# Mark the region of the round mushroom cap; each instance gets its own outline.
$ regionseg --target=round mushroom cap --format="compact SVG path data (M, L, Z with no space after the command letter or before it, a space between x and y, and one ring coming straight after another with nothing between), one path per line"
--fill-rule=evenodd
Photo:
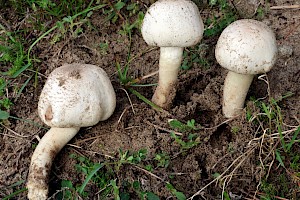
M147 44L151 46L168 47L185 47L192 46L196 44L201 40L203 35L204 27L199 11L195 3L189 0L159 0L150 6L145 15L141 29L142 35Z
M49 76L41 93L38 104L38 113L44 123L51 127L67 128L72 127L85 127L94 125L101 121L105 120L111 116L114 111L116 104L116 97L115 92L109 78L104 70L97 66L88 64L80 64L74 63L72 64L67 64L55 69Z
M275 35L271 29L266 25L262 22L250 19L242 19L234 22L224 29L218 40L215 51L215 56L218 63L223 67L231 71L242 74L256 74L268 72L272 67L276 61L277 53L277 47Z

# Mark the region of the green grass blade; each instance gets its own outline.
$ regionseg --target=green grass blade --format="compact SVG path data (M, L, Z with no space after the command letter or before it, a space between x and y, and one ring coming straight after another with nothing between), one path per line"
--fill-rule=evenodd
M29 67L31 66L31 63L29 63L27 64L21 68L12 75L12 78L16 78L17 77L24 71Z
M18 181L7 187L10 188L11 188L22 185L25 181L26 180L22 180Z
M270 121L272 118L271 114L268 108L265 103L262 103L262 107L264 111L269 119Z
M42 39L57 28L58 28L58 25L56 25L54 26L43 34L33 42L30 46L28 50L27 55L28 62L32 61L31 60L30 57L30 53L33 47ZM91 11L95 10L100 9L106 6L106 4L101 4L103 5L94 6L96 7L88 8L86 9L81 12L78 13L71 17L72 19L73 20L79 16L84 14L90 11ZM62 23L64 23L63 21Z
M111 180L110 183L112 185L113 189L114 199L116 200L120 200L120 199L119 192L120 194L118 186L116 185L116 181L115 180Z
M17 100L26 86L27 86L30 80L32 79L33 75L31 75L25 82L22 86L18 92L15 100Z
M129 91L135 95L140 99L149 105L153 108L161 112L164 110L149 100L141 94L135 90L131 88L128 88Z
M45 130L49 130L49 128L43 126L30 120L26 120L21 118L15 117L10 115L9 118L15 119L18 120L25 122L29 124L31 124L37 127L41 128Z
M121 84L125 85L127 82L126 74L124 74L124 71L123 73L119 62L116 62L116 65L118 74Z
M19 190L15 192L14 192L11 194L3 198L3 200L8 200L23 192L28 190L26 189L28 188L23 188Z
M280 140L285 152L287 152L287 150L286 147L287 149L286 144L284 140L284 137L282 133L282 130L280 125L277 126L277 127L280 139Z
M296 139L300 131L300 125L295 132L290 142L290 144L289 142L286 146L286 150L289 151L290 151L292 146L296 141Z
M1 83L0 86L0 94L2 90L3 91L11 82L12 81L3 81L2 85ZM0 80L1 82L1 77Z
M57 28L59 27L56 25L54 26L43 34L32 43L29 48L27 54L27 59L29 63L31 62L30 55L30 53L33 47L42 39L47 35L53 31Z
M84 182L81 186L78 191L79 194L82 194L84 190L84 188L85 188L87 184L91 179L97 172L98 171L104 166L102 163L96 163L93 167L93 169L90 174L89 174Z
M276 149L276 151L275 152L277 161L279 162L281 166L285 168L285 166L281 157L281 156L280 152Z

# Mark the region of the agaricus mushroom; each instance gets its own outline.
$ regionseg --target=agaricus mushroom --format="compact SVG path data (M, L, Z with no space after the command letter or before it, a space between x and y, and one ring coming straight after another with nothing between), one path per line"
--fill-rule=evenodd
M223 99L223 114L228 118L236 116L240 114L244 106L245 99L252 81L255 74L267 73L275 63L277 55L277 47L275 35L271 29L262 22L250 19L243 19L234 22L224 29L220 36L216 46L215 53L216 60L221 66L229 70L224 82Z
M195 3L189 0L159 0L150 6L145 15L141 31L144 39L147 44L151 46L156 46L160 47L159 72L159 78L158 85L152 98L152 101L159 106L167 109L172 102L176 92L176 88L178 72L181 64L184 47L192 46L198 43L201 39L203 35L204 27L199 11Z
M53 161L58 152L75 136L81 127L86 127L95 125L100 121L108 119L114 111L116 104L116 96L112 85L107 75L103 69L94 65L84 64L66 64L54 70L49 76L41 93L38 105L38 112L40 117L44 123L51 127L49 131L41 139L32 156L29 170L27 186L28 190L28 198L31 200L40 200L47 199L48 191L48 179Z

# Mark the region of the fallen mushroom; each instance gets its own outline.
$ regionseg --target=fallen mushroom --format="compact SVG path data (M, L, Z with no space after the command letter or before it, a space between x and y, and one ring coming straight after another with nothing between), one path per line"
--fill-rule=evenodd
M159 106L163 108L168 109L174 98L176 91L177 78L179 69L181 64L184 47L192 46L198 43L202 39L204 27L199 11L195 3L189 0L159 0L150 6L145 15L141 31L144 39L147 44L151 46L160 46L159 73L159 78L158 85L152 98L152 101Z
M250 19L243 19L234 22L224 29L220 36L215 49L215 56L218 63L223 67L229 70L224 82L223 99L223 113L225 117L230 118L239 115L243 109L246 96L255 74L267 73L273 66L276 60L277 54L277 47L275 35L271 29L262 22Z
M27 186L28 190L28 198L31 200L40 200L47 199L48 191L48 179L53 161L58 152L75 136L81 127L86 127L95 125L100 121L108 119L114 111L116 104L116 96L112 85L105 71L95 65L81 64L67 64L55 69L49 76L41 93L38 105L38 112L40 117L44 123L51 127L49 131L41 139L32 156L29 170Z

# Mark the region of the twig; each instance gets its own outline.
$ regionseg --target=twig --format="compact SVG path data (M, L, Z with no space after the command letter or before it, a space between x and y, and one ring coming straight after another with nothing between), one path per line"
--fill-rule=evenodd
M142 81L143 80L155 75L159 73L158 69L157 71L151 72L151 73L141 77L139 77L129 82L128 81L128 85L131 85Z
M182 133L167 129L154 124L148 121L145 121L147 124L153 126L158 129L161 130L171 133L171 132L175 134L176 135L182 136L183 134Z
M115 6L112 4L110 0L107 0L107 1L109 5L114 11L116 13L117 13L118 16L124 21L125 21L123 16L122 16L118 10L116 10Z
M165 182L164 179L163 179L156 175L151 172L148 171L138 166L133 164L132 166L133 166L142 171L150 175L163 182Z
M283 5L279 6L273 6L269 8L272 10L287 9L299 9L300 7L300 5Z
M222 179L222 178L233 165L242 158L243 158L233 170L230 174L236 170L244 161L247 158L248 154L252 152L255 148L254 147L250 149L246 152L241 155L232 162L223 173L209 183L203 187L198 191L190 197L187 199L191 200L195 198L193 197L199 196L202 191L215 182L216 182L221 179Z
M124 88L119 88L124 91L129 101L134 115L136 114L134 109L133 104L130 97L128 93ZM119 124L119 121L118 122Z
M208 128L204 127L203 128L204 130L208 130L217 128L224 124L226 124L226 123L231 121L237 118L238 117L240 116L236 116L234 117L233 117L224 121L217 125L212 127L206 127ZM202 129L201 127L200 129Z

